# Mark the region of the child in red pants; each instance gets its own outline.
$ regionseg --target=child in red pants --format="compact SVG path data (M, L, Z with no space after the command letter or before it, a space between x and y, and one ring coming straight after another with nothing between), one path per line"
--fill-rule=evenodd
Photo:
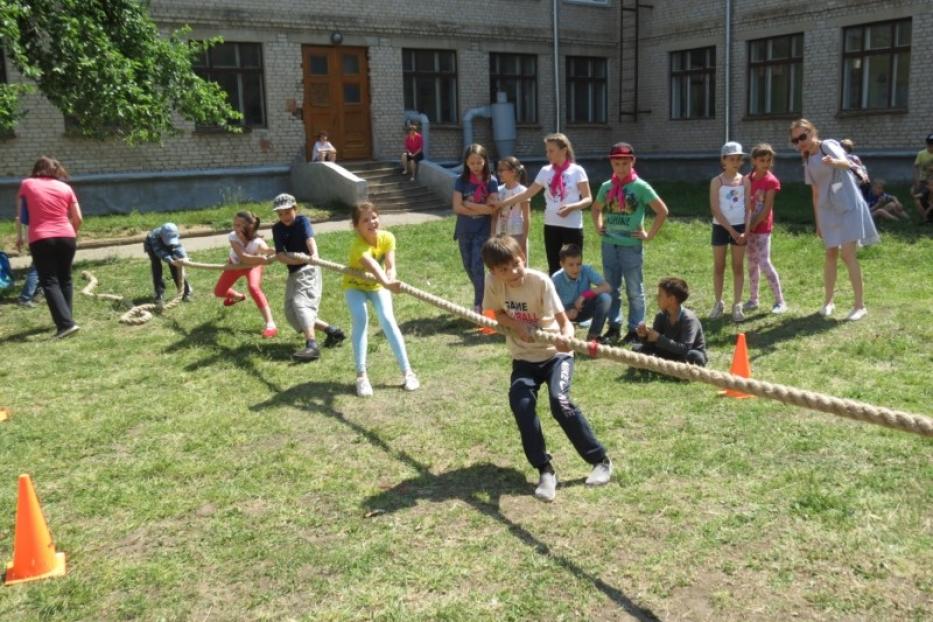
M233 284L242 277L246 277L248 290L265 321L265 327L262 333L263 338L272 338L278 334L268 302L261 288L262 270L270 256L274 256L274 252L258 234L260 219L254 212L242 211L236 214L233 225L233 231L228 235L231 248L229 255L229 265L243 267L234 269L227 269L221 275L214 289L214 295L224 299L224 306L231 306L245 300L245 295L232 289Z

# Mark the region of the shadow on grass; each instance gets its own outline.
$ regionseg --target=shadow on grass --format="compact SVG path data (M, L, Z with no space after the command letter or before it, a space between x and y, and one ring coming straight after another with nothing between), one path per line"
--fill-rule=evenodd
M54 327L39 327L16 333L7 336L0 339L0 344L5 343L23 343L29 341L29 338L38 334L50 334Z
M394 512L412 507L420 500L440 501L454 499L461 500L479 512L503 525L514 537L537 553L543 555L578 579L588 582L619 606L629 615L642 622L655 622L660 619L650 610L639 606L622 591L583 569L572 560L554 551L522 526L509 520L500 510L500 500L503 495L528 495L531 487L524 475L515 469L488 464L478 464L435 475L430 469L406 452L395 450L375 432L348 418L334 406L337 395L353 394L350 386L319 382L307 382L279 392L268 400L250 407L254 411L277 406L297 407L332 419L342 424L373 446L417 472L417 476L404 481L390 489L364 500L364 507L375 515ZM576 479L570 485L581 485Z
M753 360L777 350L781 343L799 338L827 332L838 327L841 321L824 318L815 313L804 317L789 318L777 324L758 331L754 331L747 333L746 337L751 359Z
M478 344L489 344L491 339L504 339L504 337L488 336L479 332L478 326L458 316L445 315L426 318L412 319L400 324L400 328L404 335L425 336L432 336L438 334L448 334L458 337L461 341L445 345L464 346L470 346Z

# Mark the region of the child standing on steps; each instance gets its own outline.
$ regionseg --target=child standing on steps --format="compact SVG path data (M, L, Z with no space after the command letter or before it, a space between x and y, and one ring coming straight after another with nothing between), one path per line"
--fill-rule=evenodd
M480 252L484 243L489 239L491 231L491 216L496 210L489 204L497 198L498 182L492 174L486 149L480 144L470 144L465 151L461 176L455 181L452 203L453 212L457 215L454 237L458 242L463 266L473 286L473 310L478 313L482 312L482 304L485 273Z
M487 240L482 249L482 258L490 273L485 283L484 308L493 309L500 325L509 331L506 341L513 359L509 395L509 403L519 429L526 458L539 472L539 481L534 496L545 502L553 501L556 494L557 477L547 450L536 408L540 386L546 383L551 412L580 456L593 467L586 481L587 486L607 485L612 474L612 463L580 409L569 399L574 367L573 351L568 342L561 339L558 345L535 341L531 335L532 328L557 333L564 338L573 338L574 329L564 310L556 289L549 276L536 270L526 269L520 247L510 236L498 236Z
M231 306L246 299L245 295L232 289L233 284L242 277L246 277L249 292L265 321L265 327L262 333L263 338L271 338L276 336L278 332L266 297L261 288L263 267L269 258L275 256L275 251L270 249L258 232L260 221L259 217L251 211L241 211L236 214L233 224L233 231L227 236L231 247L228 260L231 265L244 266L239 269L225 270L219 278L214 290L214 296L224 299L224 306Z
M759 305L758 297L760 272L764 272L774 297L774 304L771 309L772 313L781 314L787 311L779 276L771 261L771 235L773 227L773 210L775 195L781 188L781 184L771 170L775 153L772 147L766 143L760 143L751 150L753 169L745 179L745 192L750 218L747 242L749 285L749 298L744 307L745 311L757 309Z
M723 172L711 180L709 196L711 211L713 216L712 233L712 242L714 262L714 306L710 314L710 319L718 319L724 312L723 290L727 249L732 246L731 258L733 278L733 291L732 320L739 323L745 319L743 310L742 299L744 283L744 260L748 219L743 178L739 170L746 155L738 142L726 142L721 149L721 164Z
M420 387L420 383L410 366L403 337L394 316L391 293L399 293L401 284L396 278L395 250L396 242L392 233L379 229L379 212L372 203L364 202L354 206L350 216L356 233L350 247L348 267L366 272L377 278L377 283L349 275L343 276L343 286L352 321L351 338L357 375L356 390L358 397L369 397L373 395L373 390L366 371L368 316L366 302L370 303L376 312L380 326L387 338L403 375L402 387L408 391L415 391Z
M518 242L523 251L526 263L528 262L528 233L530 225L530 201L524 201L506 209L499 210L495 217L494 235L510 235ZM515 156L509 156L499 161L497 171L499 179L502 183L498 190L498 199L502 201L526 190L527 176L525 168Z

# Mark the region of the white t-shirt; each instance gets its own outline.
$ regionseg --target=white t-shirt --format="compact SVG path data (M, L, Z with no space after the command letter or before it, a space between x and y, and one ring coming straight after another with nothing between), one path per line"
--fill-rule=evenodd
M500 212L494 227L494 234L519 235L523 234L525 225L523 216L522 203L517 203L507 210ZM517 183L513 188L509 189L504 185L500 185L498 192L500 201L524 192L527 188L523 185Z
M734 226L744 224L745 220L745 198L744 185L741 181L736 185L721 185L719 189L719 206L723 216L730 225ZM713 224L720 224L713 218Z
M320 142L322 141L316 141L313 146L312 151L312 156L311 161L321 161L321 151L336 151L332 144L328 141Z
M552 281L546 274L532 269L526 269L522 283L514 288L486 273L483 308L505 311L509 316L526 324L544 331L559 332L560 328L555 316L564 310L563 306ZM542 362L553 358L557 352L556 347L545 342L527 342L515 339L509 335L506 339L511 355L515 359L533 362Z
M541 169L535 179L535 183L544 187L546 206L544 218L544 224L568 228L583 229L583 223L582 210L575 210L565 217L558 216L557 212L561 205L578 202L582 198L578 188L580 182L588 183L588 178L584 169L575 163L571 163L569 167L563 172L563 178L566 191L563 200L559 197L551 195L550 188L550 183L554 175L553 166L549 164Z
M236 232L230 232L228 239L231 244L236 245L241 248L243 252L254 255L259 254L260 250L268 248L267 244L262 238L258 236L251 240L245 245L241 241ZM240 259L231 247L229 254L229 262L232 264L240 264Z

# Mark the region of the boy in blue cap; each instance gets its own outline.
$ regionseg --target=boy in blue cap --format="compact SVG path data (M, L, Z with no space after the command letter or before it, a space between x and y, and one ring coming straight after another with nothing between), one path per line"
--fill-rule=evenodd
M150 258L154 292L154 299L156 303L164 303L165 282L164 284L162 261L168 262L173 279L177 284L180 276L179 269L176 265L177 260L187 258L187 254L181 243L178 227L173 223L169 222L150 231L144 243L144 249ZM184 280L183 302L189 302L193 291L187 278Z

